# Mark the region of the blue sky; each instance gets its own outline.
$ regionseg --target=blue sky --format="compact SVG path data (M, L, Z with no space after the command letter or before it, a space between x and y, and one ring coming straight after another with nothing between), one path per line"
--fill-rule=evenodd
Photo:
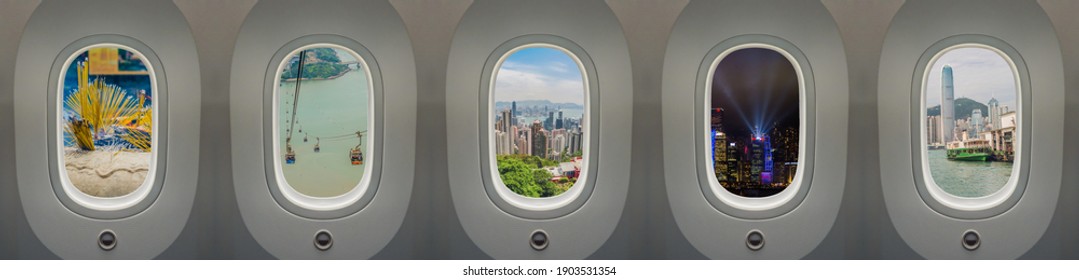
M928 76L926 92L927 96L926 103L928 107L940 105L941 87L941 72L944 65L952 66L955 91L955 98L966 97L987 105L988 101L992 98L996 98L1002 106L1006 106L1012 111L1016 110L1017 89L1014 74L1008 62L1000 55L994 51L988 49L976 47L965 47L951 50L945 53L933 64Z
M545 47L530 47L516 51L506 58L496 74L494 97L495 101L547 100L557 103L567 103L584 104L584 89L583 78L578 65L570 56L561 50Z

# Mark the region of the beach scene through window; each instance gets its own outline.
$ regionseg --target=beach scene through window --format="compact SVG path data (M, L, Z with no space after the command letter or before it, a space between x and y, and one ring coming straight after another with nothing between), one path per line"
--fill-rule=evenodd
M154 111L153 102L156 93L153 84L150 67L138 53L123 48L111 47L93 47L76 54L63 73L60 123L63 133L62 164L67 180L79 191L92 197L109 198L125 196L140 188L146 182L153 158Z

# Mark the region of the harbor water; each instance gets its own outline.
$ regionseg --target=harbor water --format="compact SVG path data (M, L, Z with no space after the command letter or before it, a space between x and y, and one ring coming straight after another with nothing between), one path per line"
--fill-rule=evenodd
M292 138L292 146L296 156L295 164L284 164L285 146L292 111L296 82L282 82L279 86L279 140L283 174L289 185L302 194L315 197L333 197L345 194L357 186L363 176L367 158L367 147L362 148L365 157L364 165L351 165L349 152L361 142L355 135L356 131L367 131L368 105L368 82L364 69L359 69L353 64L350 71L338 78L327 80L306 80L302 81L296 114L296 121ZM313 152L317 142L320 147L320 152ZM306 134L308 141L303 142ZM369 141L365 135L363 141Z
M928 150L928 161L933 181L942 189L948 193L960 197L971 198L987 196L1001 189L1010 177L1014 164L1010 162L996 162L988 161L984 162L948 160L946 150Z

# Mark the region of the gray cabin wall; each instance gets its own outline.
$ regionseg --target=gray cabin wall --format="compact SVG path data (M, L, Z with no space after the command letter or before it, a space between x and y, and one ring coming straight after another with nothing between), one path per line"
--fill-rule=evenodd
M846 189L834 227L822 243L805 258L812 259L923 259L902 240L888 217L880 181L877 102L878 70L882 46L892 18L902 6L905 0L821 0L838 25L846 55L850 87ZM469 238L458 220L449 191L446 128L446 69L450 47L457 24L473 2L469 0L389 0L401 17L412 41L418 83L416 161L413 194L403 225L388 245L374 259L490 259ZM674 221L664 183L661 95L663 60L671 29L689 0L607 0L608 5L620 21L629 48L633 74L633 146L628 203L612 236L589 258L596 259L704 259L682 234ZM187 20L197 44L202 83L201 145L196 203L182 233L159 259L274 259L255 241L241 219L233 186L229 113L229 75L236 38L247 13L257 4L257 0L220 1L208 0L159 1L161 5L175 5ZM13 83L15 58L22 31L39 0L0 0L0 259L57 259L33 234L24 215L16 186L13 127ZM1073 145L1065 145L1064 177L1057 209L1046 234L1022 259L1079 259L1079 192L1073 182L1079 180L1079 165L1079 150ZM1066 97L1065 144L1079 141L1079 109L1079 18L1079 3L1067 0L1037 0L1053 23L1063 51Z

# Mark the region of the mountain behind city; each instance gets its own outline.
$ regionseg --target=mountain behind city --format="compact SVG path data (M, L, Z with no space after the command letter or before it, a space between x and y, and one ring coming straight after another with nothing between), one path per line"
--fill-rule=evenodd
M969 117L974 109L980 109L983 117L988 117L989 110L987 105L968 98L961 97L954 101L955 111L955 120L965 119ZM927 108L927 116L940 116L940 105Z
M518 108L530 107L543 106L548 106L552 108L571 109L583 109L583 104L565 103L555 103L548 100L524 100L522 101L516 101ZM502 102L496 102L495 105L496 110L510 108L512 104L508 101L504 101Z

